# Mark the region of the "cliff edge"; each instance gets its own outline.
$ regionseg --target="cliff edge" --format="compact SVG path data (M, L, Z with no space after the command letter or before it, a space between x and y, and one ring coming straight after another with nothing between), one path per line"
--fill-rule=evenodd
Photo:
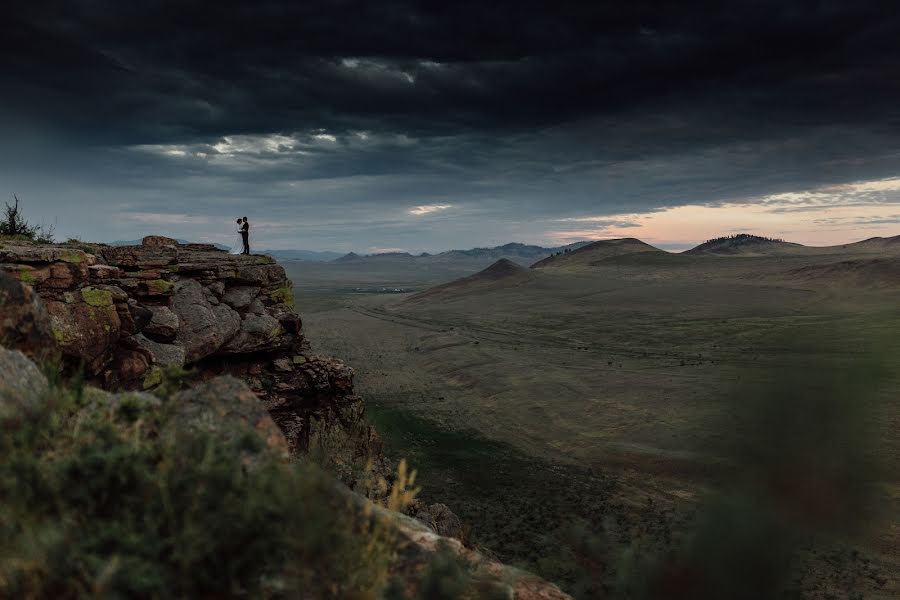
M63 371L70 374L82 369L87 380L107 390L151 390L182 369L191 369L199 380L229 373L245 381L283 431L292 453L305 453L317 445L328 445L331 455L341 455L336 466L346 484L355 485L352 463L373 462L386 471L376 432L362 420L362 401L353 391L353 371L337 359L313 355L303 335L301 319L295 311L292 285L283 268L268 256L231 255L208 244L183 244L167 237L149 236L139 245L66 244L44 245L13 241L0 243L0 270L32 288L34 293L5 287L10 307L27 301L22 294L35 295L48 315L49 329L37 318L5 330L19 332L19 347L31 348L32 358L60 357ZM3 318L13 319L11 307Z

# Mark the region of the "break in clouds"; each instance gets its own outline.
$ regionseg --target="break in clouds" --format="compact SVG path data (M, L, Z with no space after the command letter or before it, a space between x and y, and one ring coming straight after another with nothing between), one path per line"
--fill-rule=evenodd
M60 235L100 240L131 239L151 232L208 241L230 239L230 225L237 216L250 215L261 247L370 251L381 247L421 251L520 241L550 244L579 238L632 235L673 248L747 226L769 235L823 243L898 233L900 223L900 12L891 2L553 2L450 3L426 10L417 3L295 3L275 0L235 7L200 1L181 3L87 1L8 4L0 10L5 30L0 38L0 128L0 193L20 195L32 220L57 221ZM675 227L677 219L699 214L696 227Z

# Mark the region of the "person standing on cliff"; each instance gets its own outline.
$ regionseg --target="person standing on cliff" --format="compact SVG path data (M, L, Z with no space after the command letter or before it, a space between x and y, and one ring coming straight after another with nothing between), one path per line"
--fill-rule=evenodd
M249 223L246 216L242 218L243 222L241 226L240 231L243 243L243 249L242 254L250 255L249 242Z

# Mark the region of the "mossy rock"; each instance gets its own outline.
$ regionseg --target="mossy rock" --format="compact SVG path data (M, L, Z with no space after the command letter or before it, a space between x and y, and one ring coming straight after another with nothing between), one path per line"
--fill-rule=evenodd
M171 283L161 279L155 279L157 280L152 280L147 283L148 288L159 294L168 294L172 292L173 286Z
M147 372L144 377L142 385L143 389L149 389L158 385L162 382L162 370L160 367L153 365Z
M81 290L81 295L84 301L91 306L98 307L108 307L113 305L113 300L111 292L90 287L86 287Z
M58 345L64 345L66 342L66 337L63 331L55 328L52 331L54 338Z
M296 355L294 356L293 356L292 360L294 364L303 364L307 362L307 358L304 356L300 355Z
M59 258L63 261L69 263L75 264L79 264L83 262L85 257L82 251L69 251L61 253Z
M273 291L270 295L271 299L276 302L282 303L289 307L293 308L295 303L292 288L285 286Z
M32 285L37 281L31 273L31 268L24 265L19 265L19 280L24 283Z

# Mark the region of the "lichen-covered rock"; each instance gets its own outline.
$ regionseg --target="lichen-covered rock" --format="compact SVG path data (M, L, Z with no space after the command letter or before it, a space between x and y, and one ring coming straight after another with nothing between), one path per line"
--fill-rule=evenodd
M5 242L0 248L0 262L5 263L48 264L61 262L71 264L82 264L88 266L95 264L96 260L94 256L86 253L82 250L62 245L47 245L19 242Z
M49 313L44 334L54 341L46 347L61 346L64 371L74 374L83 362L88 380L105 386L132 389L150 389L162 383L167 367L190 367L202 379L228 373L242 378L253 388L284 432L290 449L299 454L313 446L325 443L347 462L337 469L349 484L362 475L347 465L373 455L378 466L372 470L385 475L387 470L376 433L362 421L362 400L353 393L352 372L339 362L310 356L299 317L293 308L292 286L283 268L270 257L230 255L207 244L180 244L170 238L149 235L140 245L113 247L99 244L45 245L0 242L0 270L32 286Z
M92 304L83 301L63 302L50 300L46 304L55 340L64 354L77 360L83 360L86 371L90 374L97 374L112 357L112 352L119 339L121 321L113 304Z
M60 353L53 335L49 316L42 302L30 287L0 271L0 344L20 350L30 357L38 361L54 360L58 358Z

